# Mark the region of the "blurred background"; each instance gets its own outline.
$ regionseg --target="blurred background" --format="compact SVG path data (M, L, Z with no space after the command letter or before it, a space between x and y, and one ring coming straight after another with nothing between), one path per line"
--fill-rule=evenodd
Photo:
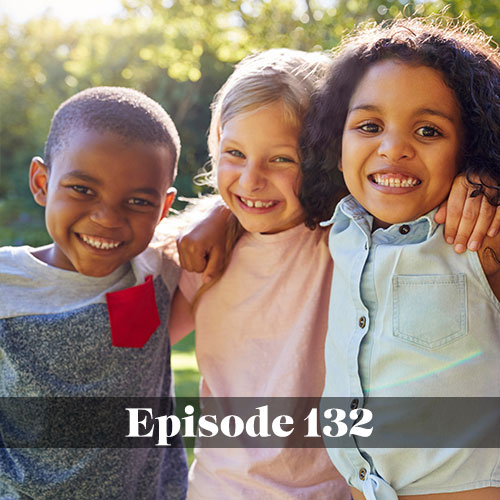
M207 162L206 133L210 120L209 105L214 94L230 73L234 64L251 52L276 47L286 47L305 50L320 50L334 47L344 33L360 21L389 19L400 14L428 14L446 9L446 16L470 19L496 40L500 40L500 18L497 0L460 0L447 2L419 0L89 0L74 2L63 0L2 0L0 7L0 245L41 245L50 241L43 224L43 210L33 202L28 189L27 176L30 160L35 155L41 155L53 112L62 101L80 90L97 85L119 85L139 89L162 104L172 116L179 130L183 147L176 186L180 195L191 196L201 189L192 183L193 176Z

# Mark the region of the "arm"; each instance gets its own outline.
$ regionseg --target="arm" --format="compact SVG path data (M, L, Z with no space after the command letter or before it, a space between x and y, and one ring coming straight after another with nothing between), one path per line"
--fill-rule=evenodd
M458 175L455 179L448 200L440 208L434 217L437 223L445 223L445 238L448 243L453 244L456 253L462 253L467 249L477 251L481 246L486 235L493 238L500 230L500 207L492 206L484 195L480 194L475 197L473 193L478 191L476 187L468 183L464 175Z
M154 237L151 246L159 249L167 256L179 265L179 257L177 249L177 240L180 234L187 233L193 228L202 225L205 219L209 219L212 212L216 212L220 209L225 206L219 195L205 195L201 197L189 199L185 198L179 200L190 202L183 210L174 215L170 215L160 221L156 228ZM197 268L188 268L187 270L199 272Z
M180 290L181 289L177 289L172 302L169 323L169 329L170 341L172 345L178 342L192 331L194 330L194 318L191 305Z
M177 241L180 263L183 268L189 271L199 272L203 272L203 283L208 282L222 270L224 263L226 240L226 231L228 224L228 218L231 213L229 209L223 205L218 205L211 210L207 217L198 223L187 232L180 235Z

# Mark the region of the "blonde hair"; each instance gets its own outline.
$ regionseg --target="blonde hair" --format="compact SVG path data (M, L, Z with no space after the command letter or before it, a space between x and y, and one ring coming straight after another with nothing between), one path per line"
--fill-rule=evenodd
M279 102L283 104L285 119L295 125L300 126L308 108L311 96L318 82L328 71L330 64L330 57L321 52L307 52L283 48L269 50L248 56L235 66L235 70L216 94L211 105L212 115L208 137L208 147L211 160L212 172L216 171L221 133L222 129L226 123L237 115L255 110Z
M310 52L281 48L266 51L248 56L235 66L234 71L216 94L211 105L212 116L208 136L208 146L210 157L211 170L203 175L204 182L216 188L216 175L221 133L225 124L235 116L278 103L282 104L285 120L299 128L308 109L311 97L319 81L329 70L331 59L325 52ZM193 304L194 309L201 295L209 288L218 281L227 267L232 250L244 231L236 217L231 214L227 224L223 269L212 280L201 287L195 297Z

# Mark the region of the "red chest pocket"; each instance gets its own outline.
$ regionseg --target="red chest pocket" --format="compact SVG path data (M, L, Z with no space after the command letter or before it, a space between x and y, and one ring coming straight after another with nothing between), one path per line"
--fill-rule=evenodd
M154 286L152 276L150 275L146 277L145 283L129 288L106 294L106 298L109 316L112 339L112 345L116 347L141 348L145 345L153 333L160 325L160 320L156 303Z

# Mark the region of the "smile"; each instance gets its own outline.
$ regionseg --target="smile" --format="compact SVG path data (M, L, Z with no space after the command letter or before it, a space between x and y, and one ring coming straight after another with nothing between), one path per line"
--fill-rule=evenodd
M111 250L116 248L120 246L123 242L99 237L91 236L83 234L78 234L77 232L79 238L84 242L90 246L97 249L104 250Z
M377 173L369 176L372 182L378 185L383 186L389 187L404 188L413 187L421 184L421 180L417 178L401 174L391 173Z
M270 200L252 200L238 196L237 196L240 201L248 207L251 208L269 208L279 203L278 201Z

